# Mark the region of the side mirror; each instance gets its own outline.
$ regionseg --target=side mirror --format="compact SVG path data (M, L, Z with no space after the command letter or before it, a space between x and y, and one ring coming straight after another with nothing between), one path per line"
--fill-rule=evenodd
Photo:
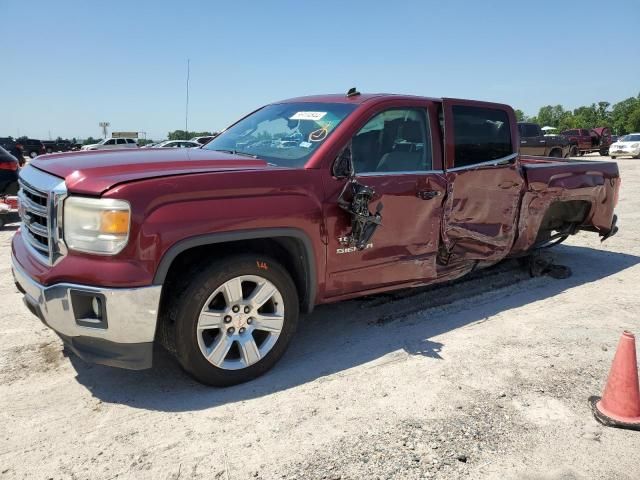
M334 177L339 178L350 178L354 176L354 169L352 160L352 156L351 145L347 145L341 152L337 157L333 165L332 173Z

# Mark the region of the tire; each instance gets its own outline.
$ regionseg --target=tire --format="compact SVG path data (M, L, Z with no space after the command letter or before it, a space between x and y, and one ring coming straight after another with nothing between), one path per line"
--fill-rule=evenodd
M49 154L53 153L53 150L51 148L47 148L46 153Z
M617 159L616 158L616 156L611 156L610 158L613 160Z
M579 156L584 156L585 152L583 151L579 151Z
M36 158L38 155L39 154L35 151L31 151L30 153L29 151L29 157L32 159Z
M297 327L299 312L298 294L294 283L287 271L276 261L263 255L250 254L230 257L203 267L196 267L185 274L182 288L177 288L178 295L169 305L169 320L175 323L175 353L178 361L186 372L202 383L218 387L228 386L245 382L260 376L272 368L284 353ZM270 296L260 308L261 298L251 303L251 295L258 292ZM212 327L207 329L203 321Z
M603 149L599 151L600 156L608 156L609 154L609 149Z
M574 146L572 147L571 147L569 155L571 157L575 157L579 155L578 147Z
M562 154L561 150L557 149L553 149L550 153L549 156L553 158L562 158Z

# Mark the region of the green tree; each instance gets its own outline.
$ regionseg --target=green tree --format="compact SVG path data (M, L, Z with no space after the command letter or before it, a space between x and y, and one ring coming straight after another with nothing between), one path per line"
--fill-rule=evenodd
M216 134L215 132L207 132L209 131L200 132L190 131L186 132L183 130L175 130L168 133L166 138L169 140L182 140L189 139L195 137L206 136L210 136Z
M571 113L567 111L560 105L551 106L550 104L545 106L541 107L536 118L538 123L542 126L550 126L558 128L563 120L566 119L567 115Z
M625 134L634 131L638 131L638 128L633 128L635 123L633 120L635 113L640 107L640 93L637 97L631 97L614 104L611 111L611 126L615 134Z
M84 140L83 145L88 145L97 143L101 140L100 139L96 139L91 136Z
M514 111L517 121L520 122L528 121L528 118L522 110L518 109L517 109Z

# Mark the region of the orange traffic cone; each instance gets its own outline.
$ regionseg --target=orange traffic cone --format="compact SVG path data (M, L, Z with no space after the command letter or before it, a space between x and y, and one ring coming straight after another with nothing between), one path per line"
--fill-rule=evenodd
M602 398L594 397L589 398L594 415L599 422L607 426L640 430L640 389L639 385L635 344L635 336L628 331L624 331L620 340L613 362Z

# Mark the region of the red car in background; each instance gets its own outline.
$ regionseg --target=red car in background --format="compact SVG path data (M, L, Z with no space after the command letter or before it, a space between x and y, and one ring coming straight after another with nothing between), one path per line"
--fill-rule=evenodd
M572 147L572 156L576 153L582 156L586 153L598 152L602 156L607 156L609 153L609 148L612 143L611 129L607 127L599 127L591 129L573 129L564 131L560 133L568 139Z

